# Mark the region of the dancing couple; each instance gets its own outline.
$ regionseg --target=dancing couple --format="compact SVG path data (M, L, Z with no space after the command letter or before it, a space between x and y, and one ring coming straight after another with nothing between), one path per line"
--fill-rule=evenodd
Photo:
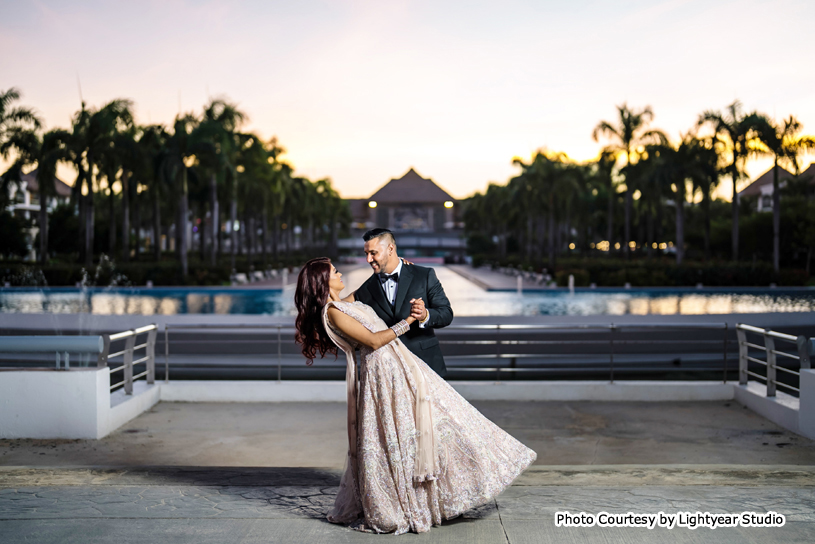
M364 236L366 258L374 273L356 292L341 300L338 294L345 288L341 275L327 257L309 260L299 274L295 296L297 339L309 365L317 355L345 353L347 360L348 437L349 443L347 465L329 521L364 531L382 533L425 532L440 523L486 503L502 491L536 459L536 454L483 416L442 378L447 372L434 330L449 325L454 317L450 304L433 269L413 265L399 258L394 237L390 230L378 228L367 232ZM360 349L360 366L357 372L354 350Z

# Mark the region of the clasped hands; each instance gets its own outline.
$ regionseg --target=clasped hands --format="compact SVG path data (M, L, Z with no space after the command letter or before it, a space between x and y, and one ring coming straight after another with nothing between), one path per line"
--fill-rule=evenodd
M410 299L411 307L410 316L417 321L420 322L424 321L428 316L424 301L420 298Z

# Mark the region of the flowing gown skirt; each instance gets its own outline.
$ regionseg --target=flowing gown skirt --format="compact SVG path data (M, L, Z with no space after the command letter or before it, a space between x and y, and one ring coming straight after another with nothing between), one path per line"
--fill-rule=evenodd
M333 510L328 519L333 522L353 524L357 529L378 532L426 532L431 527L486 503L502 491L536 459L536 454L486 418L398 340L375 351L363 347L357 398L357 479L355 483L353 467L348 467ZM417 450L416 401L417 384L414 375L417 366L424 380L431 406L437 469L434 475L422 482L414 478L414 462ZM356 318L371 330L384 330L385 324L364 304L336 306Z

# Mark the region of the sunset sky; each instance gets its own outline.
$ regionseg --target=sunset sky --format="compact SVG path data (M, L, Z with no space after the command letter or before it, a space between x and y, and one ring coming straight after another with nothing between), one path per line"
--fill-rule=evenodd
M0 89L20 88L24 104L37 108L49 127L67 127L80 102L77 78L86 103L94 107L119 96L134 99L139 123L170 123L179 110L199 112L209 97L227 96L251 117L247 128L265 137L278 136L297 172L315 179L329 176L344 197L364 197L412 166L460 199L484 188L490 181L503 183L517 172L510 161L542 147L565 152L578 161L594 158L602 145L591 140L592 128L602 119L614 121L615 104L650 105L656 114L653 124L675 138L692 128L701 110L722 108L738 97L747 110L759 110L779 119L795 113L808 133L815 133L815 72L812 53L815 1L696 0L546 1L271 1L0 1ZM770 166L766 159L748 165L753 176Z

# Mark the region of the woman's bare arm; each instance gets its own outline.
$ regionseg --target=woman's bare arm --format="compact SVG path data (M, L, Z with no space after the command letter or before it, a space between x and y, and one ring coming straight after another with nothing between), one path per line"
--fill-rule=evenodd
M332 323L342 332L347 336L359 343L376 350L392 341L397 337L395 332L391 328L374 333L370 331L358 321L344 313L340 310L333 307L328 308L328 315ZM410 317L407 321L411 323L416 320Z

